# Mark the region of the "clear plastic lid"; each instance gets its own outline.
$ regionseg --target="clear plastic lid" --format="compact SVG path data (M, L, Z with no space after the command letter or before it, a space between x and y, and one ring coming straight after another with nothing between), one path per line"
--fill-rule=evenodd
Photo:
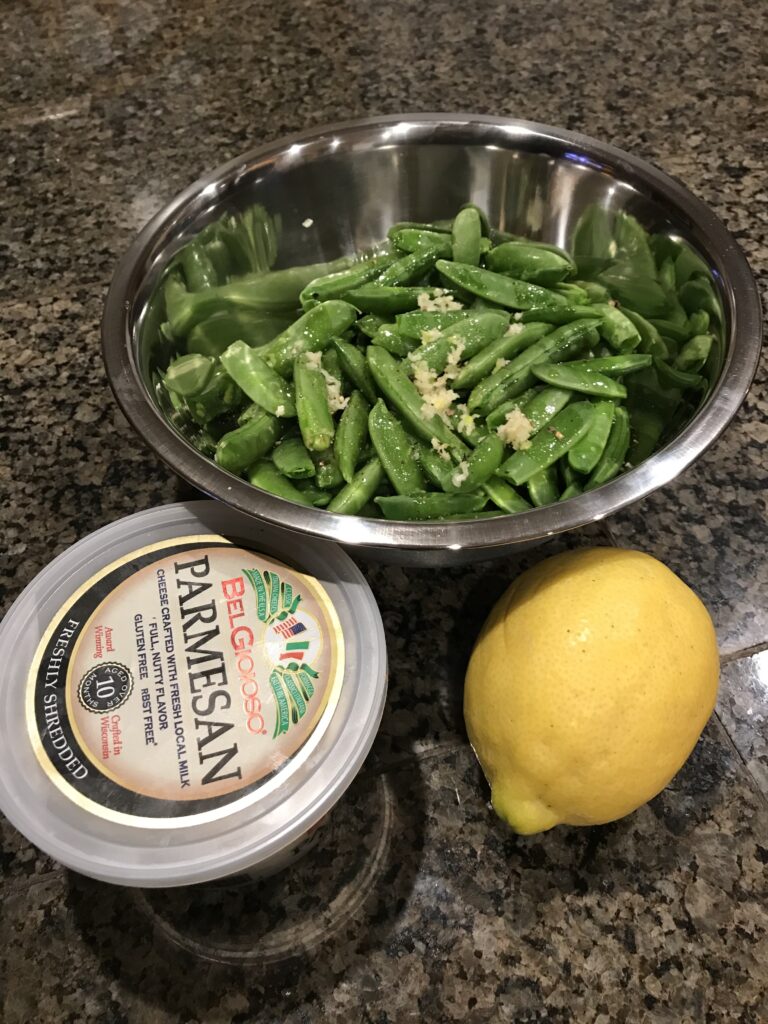
M164 506L127 517L89 535L51 562L21 594L0 626L0 659L5 668L0 696L0 806L15 826L38 846L73 870L123 885L182 885L228 875L274 862L300 842L338 800L359 770L378 728L386 692L386 649L381 619L372 594L360 571L338 547L266 526L212 501Z

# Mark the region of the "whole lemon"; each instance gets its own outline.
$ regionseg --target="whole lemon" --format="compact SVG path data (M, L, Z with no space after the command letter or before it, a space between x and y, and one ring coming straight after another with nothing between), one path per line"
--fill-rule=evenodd
M717 691L719 663L715 631L707 610L690 588L658 560L637 551L595 547L552 556L517 578L496 605L479 636L467 673L463 708L470 740L491 786L493 809L519 833L532 834L560 824L587 825L607 822L628 814L662 790L686 761L713 709Z

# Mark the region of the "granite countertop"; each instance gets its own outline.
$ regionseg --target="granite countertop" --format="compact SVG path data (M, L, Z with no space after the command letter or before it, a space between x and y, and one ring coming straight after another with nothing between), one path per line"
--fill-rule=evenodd
M0 1019L6 1024L397 1022L763 1022L768 1020L768 605L766 361L748 401L722 439L673 485L606 523L521 557L460 570L365 569L384 616L391 662L390 693L380 736L363 770L302 863L267 882L244 881L169 891L135 891L99 884L61 869L0 819ZM649 158L683 180L721 215L744 247L765 293L768 277L765 39L746 0L683 0L679 4L497 2L363 3L142 0L6 1L2 10L0 105L0 335L2 347L2 515L4 608L51 558L77 539L124 514L186 496L185 488L140 443L115 407L102 369L98 330L103 298L115 261L147 218L200 173L258 142L314 125L370 113L460 109L517 116L578 129ZM562 547L596 543L636 546L661 558L702 594L716 620L723 663L719 706L688 764L663 794L635 814L610 826L516 838L494 817L461 723L461 683L471 637L495 598L518 569Z

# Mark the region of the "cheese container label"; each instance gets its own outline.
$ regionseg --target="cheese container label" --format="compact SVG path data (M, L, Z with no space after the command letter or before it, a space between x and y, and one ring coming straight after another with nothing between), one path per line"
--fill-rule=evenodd
M211 814L259 790L284 766L310 754L334 710L344 674L344 644L339 620L328 594L316 579L216 535L178 537L132 551L92 576L62 607L40 642L30 670L27 687L27 725L35 754L51 780L75 803L111 820L174 819Z

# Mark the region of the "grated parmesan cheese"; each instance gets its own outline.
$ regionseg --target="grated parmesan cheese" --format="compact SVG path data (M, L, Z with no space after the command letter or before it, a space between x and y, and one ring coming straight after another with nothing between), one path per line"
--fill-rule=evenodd
M431 329L425 329L420 332L420 340L422 345L426 345L442 337L442 332L437 328L433 328Z
M450 452L447 444L438 440L438 438L433 436L431 439L431 446L442 460L446 461L450 461Z
M510 444L516 451L524 450L530 447L530 437L533 431L533 424L518 407L507 413L505 421L497 430L497 434L505 444Z
M425 361L421 360L413 363L414 374L413 379L414 385L424 401L420 411L421 417L426 420L434 416L438 416L449 424L449 415L454 401L459 397L457 393L448 387L450 376L445 374L439 376L435 371L431 370Z
M275 415L279 418L285 416L285 408L282 404L277 407Z
M469 475L469 467L467 461L461 461L454 472L451 477L451 482L454 487L459 488Z
M509 364L509 360L503 358L499 358L494 365L493 371L494 373L502 369Z
M327 395L329 408L332 414L339 411L344 411L350 400L341 393L341 382L321 366L321 371L326 383Z
M463 305L454 299L452 295L446 289L438 288L434 288L432 296L426 291L419 294L417 298L418 307L421 311L428 312L444 312L463 309Z
M475 423L477 416L469 412L466 404L461 404L456 407L459 414L457 424L457 428L461 433L470 434L475 430Z
M520 322L515 322L510 325L505 333L507 337L516 335L520 333L525 329L525 325ZM517 320L518 316L520 316L523 314L516 314L515 319Z
M310 351L305 353L305 365L311 369L320 370L322 369L321 362L321 353L319 352Z
M460 374L459 365L465 346L465 342L459 339L454 345L448 354L446 366L443 375L446 382L452 380Z
M302 227L307 228L311 227L312 226L314 222L313 218L306 218L302 223Z
M514 314L513 319L519 323L522 319L523 314L522 311L519 311Z

